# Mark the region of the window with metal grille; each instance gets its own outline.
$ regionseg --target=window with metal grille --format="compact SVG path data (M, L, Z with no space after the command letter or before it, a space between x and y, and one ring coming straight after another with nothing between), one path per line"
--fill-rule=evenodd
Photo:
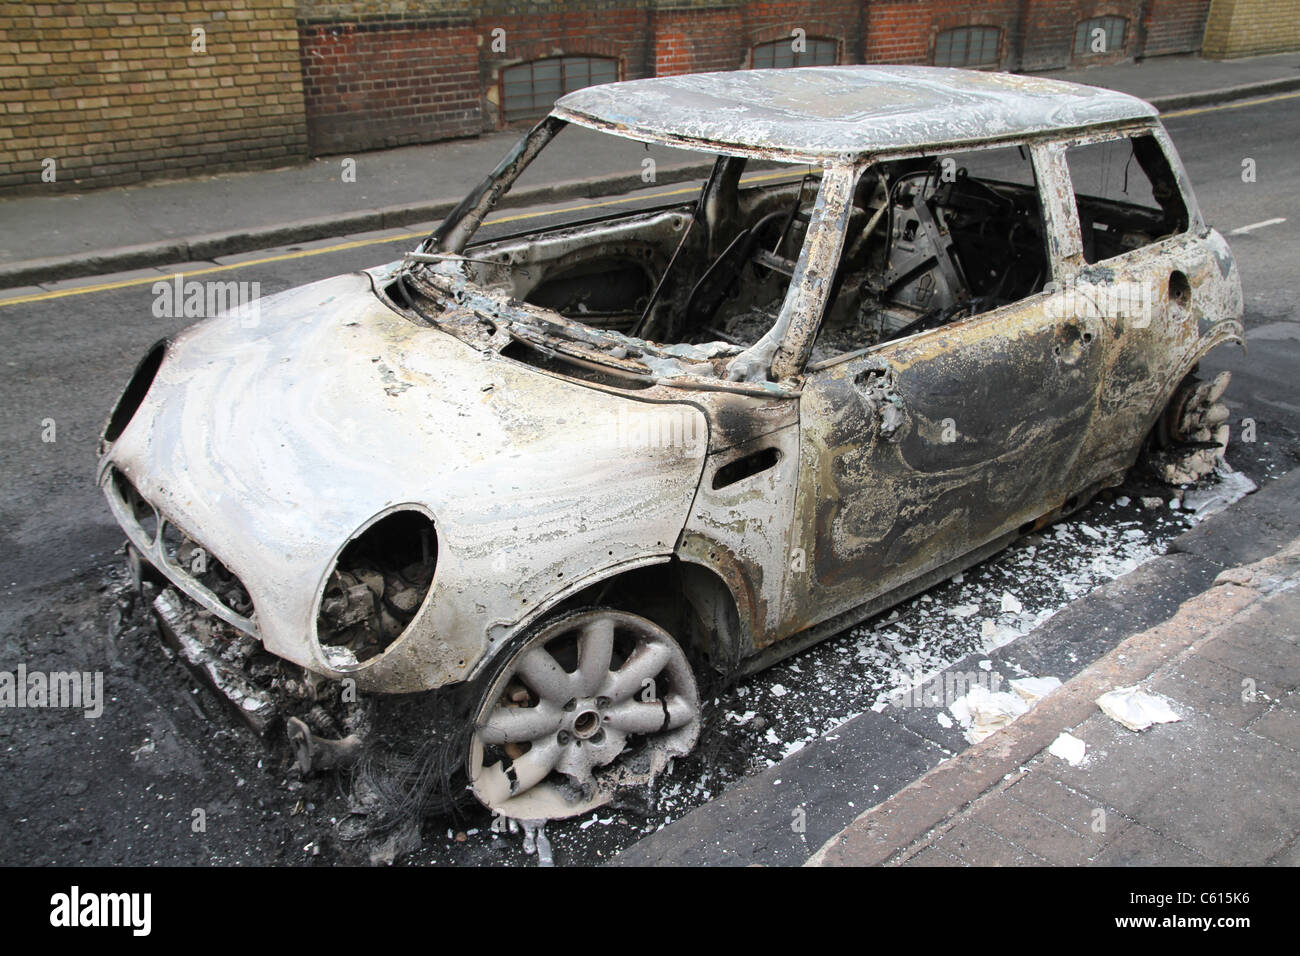
M941 32L936 38L933 63L937 66L958 67L974 67L997 66L1000 61L1000 29L995 27L962 27Z
M1127 20L1117 16L1103 16L1084 20L1077 23L1074 47L1074 55L1101 55L1120 51L1124 48Z
M757 69L828 65L835 65L838 61L838 40L823 38L805 38L802 44L802 49L795 50L796 38L790 38L756 45L752 51L752 68Z
M582 88L618 80L619 68L618 60L612 58L577 56L562 56L541 59L508 67L501 71L501 108L505 122L536 118L548 112L556 99L566 93Z

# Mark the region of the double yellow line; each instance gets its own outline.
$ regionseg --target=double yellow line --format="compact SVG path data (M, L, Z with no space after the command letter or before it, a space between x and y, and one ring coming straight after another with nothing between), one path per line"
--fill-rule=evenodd
M184 274L186 278L326 254L341 252L374 245L406 241L427 236L426 230L391 236L344 242L325 247L266 256L241 262L185 270ZM697 194L700 189L699 184L658 193L623 197L555 209L544 210L488 218L487 223L492 225L554 216L614 206L622 204ZM1 307L152 284L167 279L168 275L160 274L37 293L0 300ZM786 169L778 172L741 178L744 184L782 178L793 178L794 174Z
M1223 104L1201 107L1195 107L1161 113L1161 119L1174 118L1218 111L1263 105L1274 102L1300 97L1300 92L1290 92L1261 98L1242 100Z

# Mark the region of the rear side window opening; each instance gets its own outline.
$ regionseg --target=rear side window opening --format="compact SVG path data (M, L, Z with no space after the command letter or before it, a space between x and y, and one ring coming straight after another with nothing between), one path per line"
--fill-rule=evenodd
M1173 171L1159 143L1152 134L1095 142L1067 148L1066 158L1074 190L1085 260L1090 264L1116 257L1186 231L1189 224L1188 212Z
M809 361L815 365L1014 303L1041 291L1050 276L1045 224L1033 161L1028 147L1006 146L882 163L867 169L858 182L844 250Z

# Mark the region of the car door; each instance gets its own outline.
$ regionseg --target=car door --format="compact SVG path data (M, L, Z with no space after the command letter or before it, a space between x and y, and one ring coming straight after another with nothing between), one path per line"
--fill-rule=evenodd
M1206 341L1215 341L1215 325L1234 315L1235 269L1222 239L1205 228L1175 151L1159 127L1076 139L1065 152L1071 183L1069 210L1077 216L1065 229L1077 230L1079 246L1064 258L1065 283L1076 312L1089 311L1102 324L1105 352L1097 421L1090 433L1084 455L1096 476L1129 468L1158 411Z
M997 309L808 369L800 401L801 455L797 517L806 559L806 575L789 577L787 630L797 630L849 610L940 568L1060 506L1074 490L1077 459L1094 410L1100 373L1098 323L1091 316L1069 313L1066 297L1050 283L1041 291ZM1038 182L1051 184L1058 171L1060 150L1034 149ZM1046 235L1051 235L1060 211L1043 202ZM1039 195L1058 195L1049 187Z

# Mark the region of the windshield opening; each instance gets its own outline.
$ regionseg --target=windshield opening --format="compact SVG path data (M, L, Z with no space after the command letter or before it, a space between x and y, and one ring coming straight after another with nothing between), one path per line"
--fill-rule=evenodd
M804 240L820 178L819 169L643 143L549 118L528 133L422 246L419 251L457 257L460 273L479 289L505 292L512 299L556 313L594 329L614 331L662 345L720 343L740 349L752 344L772 327L786 295ZM574 154L588 156L604 173L585 177L571 165ZM546 149L563 133L565 148Z

